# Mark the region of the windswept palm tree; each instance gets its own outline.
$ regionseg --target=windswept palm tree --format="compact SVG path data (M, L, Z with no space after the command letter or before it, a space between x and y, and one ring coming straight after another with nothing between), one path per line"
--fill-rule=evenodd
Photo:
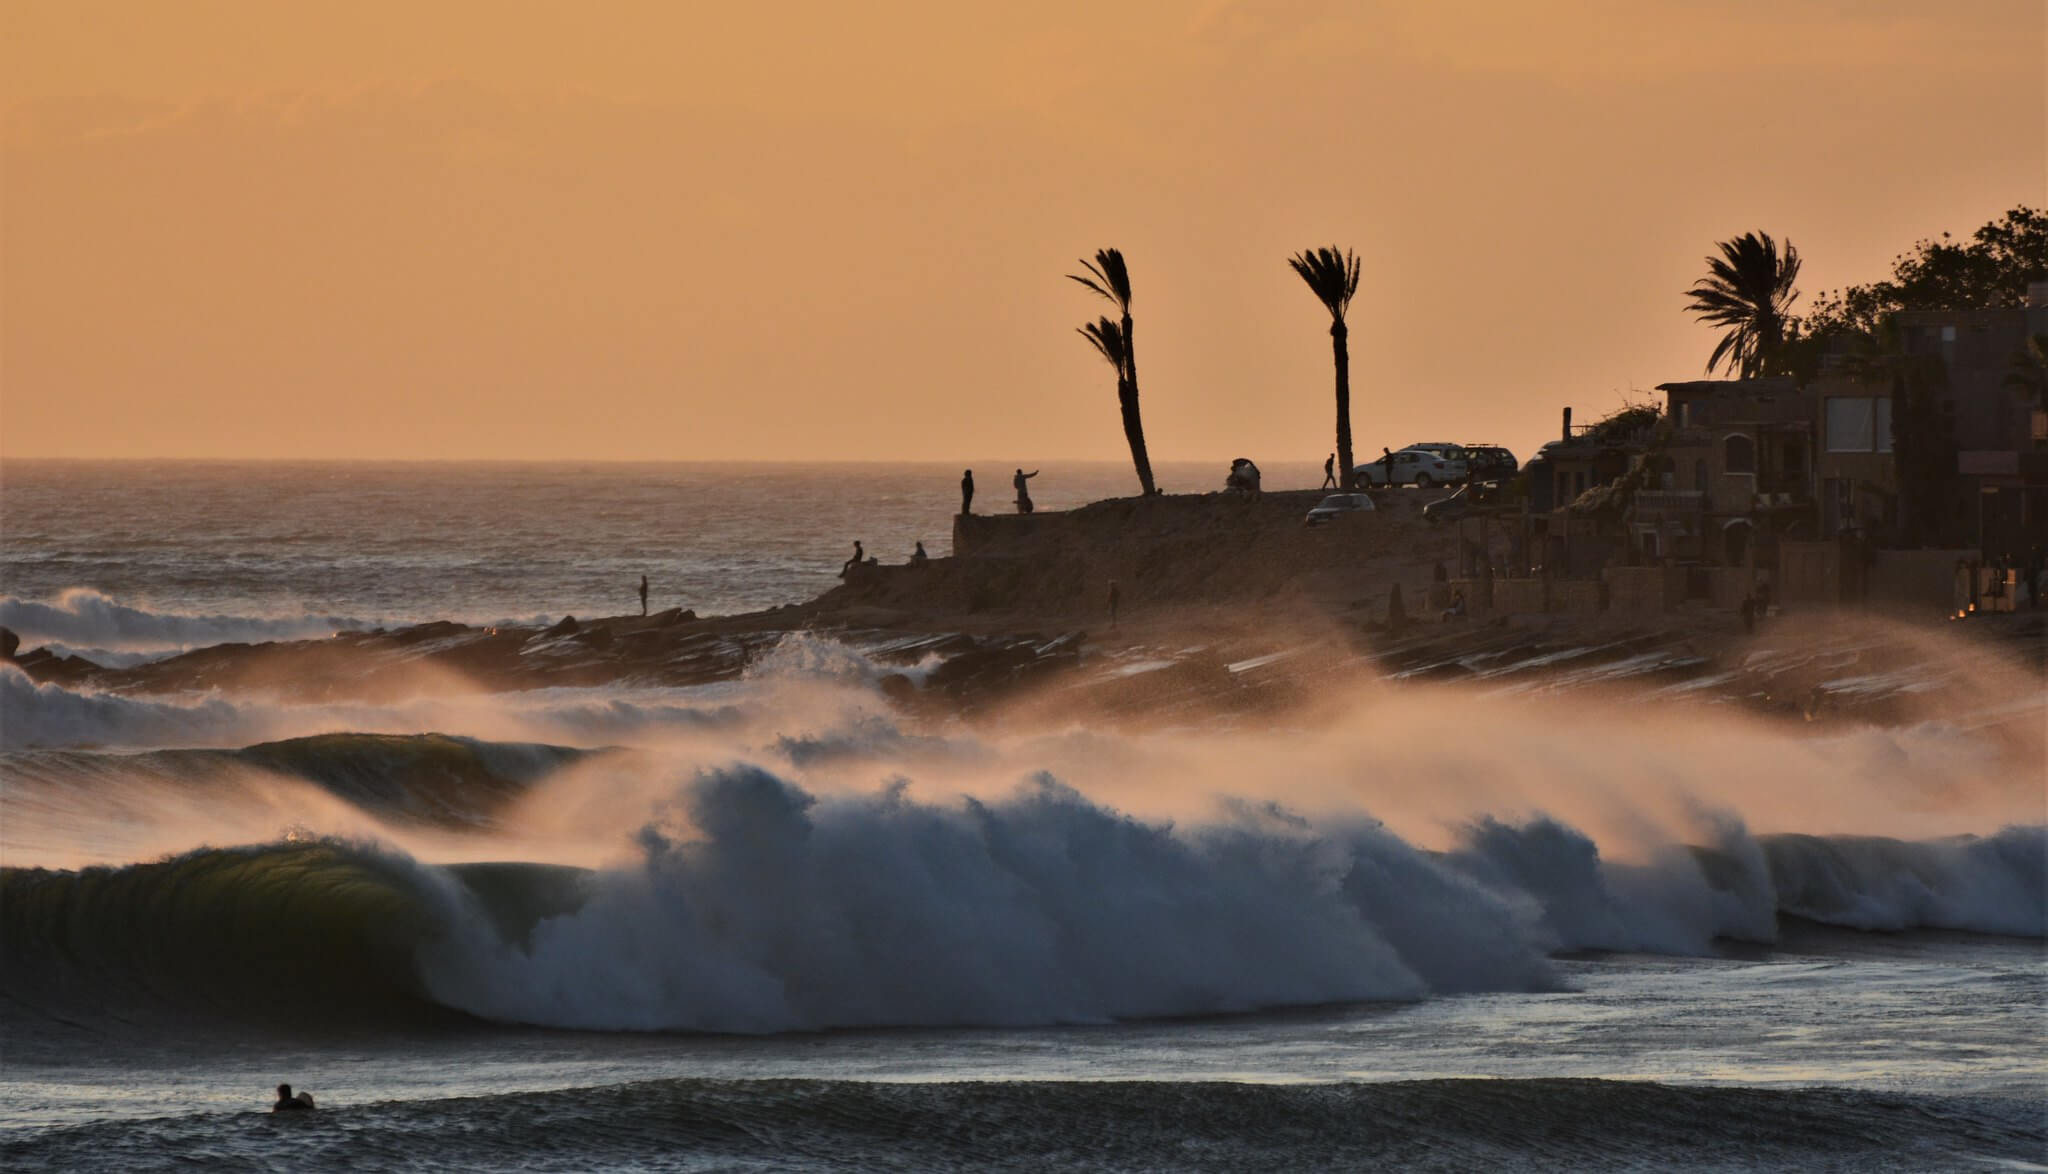
M1140 413L1131 314L1132 289L1124 257L1117 248L1097 250L1093 261L1080 260L1088 275L1067 276L1118 306L1120 323L1105 318L1080 330L1117 368L1119 401L1125 433L1143 493L1148 496L1157 493L1149 460ZM1109 345L1105 327L1114 329L1114 356Z
M1331 314L1330 334L1332 338L1336 376L1336 438L1338 465L1348 489L1353 465L1350 410L1348 331L1344 316L1360 282L1360 264L1356 255L1348 250L1341 252L1333 246L1304 251L1289 259L1289 263Z
M1794 285L1802 261L1789 239L1780 254L1777 243L1767 234L1754 232L1716 244L1721 256L1706 258L1709 273L1686 291L1691 300L1686 310L1708 324L1726 330L1705 367L1710 374L1725 361L1729 370L1749 379L1776 371L1792 320L1788 311L1799 295Z

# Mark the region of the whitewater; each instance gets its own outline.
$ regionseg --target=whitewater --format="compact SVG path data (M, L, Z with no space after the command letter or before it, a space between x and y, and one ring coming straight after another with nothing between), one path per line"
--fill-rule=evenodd
M627 685L305 703L250 690L137 695L61 689L0 665L0 1152L11 1169L161 1168L205 1156L225 1168L1329 1168L1959 1168L2048 1162L2048 818L2036 745L2005 732L2048 717L2025 666L1972 665L2003 702L1886 725L1809 731L1708 704L1643 707L1619 691L1560 697L1364 682L1306 712L1262 717L1187 712L1140 724L1023 708L963 721L902 713L861 647L794 632L735 681L686 689ZM707 608L772 605L828 582L841 537L921 534L946 512L946 469L91 466L6 466L0 625L110 663L227 641L292 639L448 616L483 622L626 612L637 574L692 587ZM278 1079L313 1090L330 1109L303 1123L258 1115ZM900 530L830 515L853 485L892 505Z

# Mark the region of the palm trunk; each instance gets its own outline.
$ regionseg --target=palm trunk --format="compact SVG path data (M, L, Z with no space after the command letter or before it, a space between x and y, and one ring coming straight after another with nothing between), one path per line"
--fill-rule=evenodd
M1349 483L1353 466L1348 353L1348 330L1342 319L1335 319L1330 329L1332 339L1336 374L1336 439L1339 468L1347 490L1351 487Z
M1127 313L1122 318L1125 371L1119 381L1119 400L1124 428L1144 496L1152 496L1156 490L1143 430L1139 405L1132 320Z

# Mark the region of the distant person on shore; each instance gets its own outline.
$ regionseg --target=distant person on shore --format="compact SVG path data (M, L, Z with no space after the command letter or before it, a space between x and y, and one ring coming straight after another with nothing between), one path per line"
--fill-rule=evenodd
M1323 484L1321 488L1326 489L1339 488L1334 472L1335 453L1331 453L1326 459L1324 464L1325 476Z
M1111 578L1108 585L1108 609L1112 627L1115 628L1118 624L1120 605L1120 585L1117 579Z
M843 564L840 577L845 578L851 574L853 569L861 565L866 557L861 540L856 540L854 544L855 549L852 557Z
M1448 606L1442 613L1441 619L1445 622L1458 618L1463 618L1467 613L1466 601L1462 589L1454 589Z
M1016 496L1016 506L1018 513L1028 515L1034 512L1034 506L1028 491L1027 480L1037 477L1039 470L1027 474L1019 466L1014 473L1013 480Z
M921 541L915 543L914 551L910 559L910 566L923 566L929 561L929 557Z
M960 482L961 496L961 515L971 514L971 505L975 492L975 488L971 469L963 470L963 475Z
M648 614L649 585L647 577L643 574L640 578L638 592L643 618Z
M277 1099L273 1106L272 1112L313 1110L315 1106L312 1094L305 1092L300 1092L294 1095L290 1083L282 1083L277 1086Z

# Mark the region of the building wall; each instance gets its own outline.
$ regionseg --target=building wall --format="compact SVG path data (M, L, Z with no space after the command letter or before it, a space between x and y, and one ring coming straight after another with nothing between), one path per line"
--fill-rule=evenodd
M1686 577L1683 568L1658 566L1625 567L1611 565L1602 574L1608 585L1609 611L1630 615L1660 615L1676 609L1685 601Z

